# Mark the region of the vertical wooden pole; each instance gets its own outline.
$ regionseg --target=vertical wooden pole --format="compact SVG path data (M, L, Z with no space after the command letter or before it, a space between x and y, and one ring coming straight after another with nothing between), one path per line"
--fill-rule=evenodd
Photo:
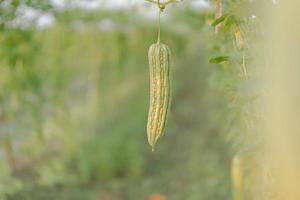
M270 14L268 25L265 30L266 35L265 40L265 44L267 51L265 57L269 63L265 72L262 82L266 83L264 105L266 112L264 116L266 119L263 125L266 138L266 146L267 158L272 158L272 173L275 178L275 184L269 184L274 194L279 195L279 199L290 200L300 200L300 173L299 169L300 165L299 155L300 113L299 105L300 99L300 66L299 68L300 59L299 55L300 49L300 22L298 18L293 16L298 16L300 4L300 0L282 0L272 9L266 9L266 11L273 10Z

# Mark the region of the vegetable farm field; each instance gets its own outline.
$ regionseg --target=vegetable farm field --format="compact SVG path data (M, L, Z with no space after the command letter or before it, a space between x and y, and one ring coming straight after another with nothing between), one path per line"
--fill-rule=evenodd
M299 62L300 21L296 18L300 2L295 0L77 0L0 0L0 200L300 200L299 121L300 117L299 104Z

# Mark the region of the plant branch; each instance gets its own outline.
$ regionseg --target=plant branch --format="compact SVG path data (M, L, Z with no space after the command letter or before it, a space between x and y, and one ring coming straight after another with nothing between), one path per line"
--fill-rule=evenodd
M155 0L145 0L151 3L153 3L159 5L163 5L163 6L173 3L178 3L184 0L169 0L165 2L161 3L163 2L159 2Z
M222 0L215 0L215 10L216 14L215 12L215 17L216 19L220 18L223 14ZM218 24L215 28L215 32L218 33L221 27L220 28L220 24Z

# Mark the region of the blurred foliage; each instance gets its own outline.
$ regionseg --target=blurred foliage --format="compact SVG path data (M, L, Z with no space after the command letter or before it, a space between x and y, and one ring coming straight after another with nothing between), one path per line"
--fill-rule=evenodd
M274 6L273 1L249 1L245 0L237 1L231 1L223 1L225 9L223 15L212 22L212 26L221 25L221 29L219 33L212 37L209 41L214 41L211 46L211 53L212 57L209 61L214 64L218 64L214 71L210 77L211 86L217 90L220 96L215 98L225 98L212 114L215 122L219 124L221 129L224 133L223 138L230 144L232 157L239 157L241 161L241 170L244 175L243 180L243 191L233 191L237 193L242 192L245 199L277 199L267 187L272 184L272 176L269 171L272 161L261 159L261 152L265 139L258 126L263 117L262 115L263 109L261 103L261 94L264 94L259 86L262 69L257 69L257 60L268 62L263 58L259 49L263 48L258 41L263 41L265 36L264 29L268 24L266 24L266 13L265 8L271 10Z
M252 46L260 35L260 14L257 1L243 0L223 0L224 14L220 19L214 19L214 10L196 10L184 4L166 12L169 18L162 23L163 42L169 45L172 51L172 81L173 88L171 112L166 132L155 153L151 153L146 140L146 126L148 103L148 70L147 55L148 47L156 40L156 23L138 14L134 7L130 10L116 10L86 11L78 9L64 10L56 10L48 1L15 0L7 1L9 5L0 4L0 137L1 142L0 159L0 200L66 199L130 199L165 198L175 200L199 200L232 199L230 177L230 159L237 153L247 164L245 170L249 176L246 192L250 200L259 187L254 187L252 176L258 177L259 171L253 155L259 145L254 141L260 141L257 131L253 125L259 116L253 107L257 99L253 78L256 72L252 62L253 55ZM16 13L21 4L51 13L56 17L56 23L48 29L39 29L33 25L27 28L9 26L10 22L16 19ZM213 25L222 25L220 32L215 34Z

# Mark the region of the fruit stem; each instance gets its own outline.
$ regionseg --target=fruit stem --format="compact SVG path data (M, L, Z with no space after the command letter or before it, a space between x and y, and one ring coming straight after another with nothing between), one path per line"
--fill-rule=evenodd
M161 43L160 42L161 32L161 24L160 20L161 16L161 11L162 13L161 9L159 9L158 22L158 33L157 44Z

